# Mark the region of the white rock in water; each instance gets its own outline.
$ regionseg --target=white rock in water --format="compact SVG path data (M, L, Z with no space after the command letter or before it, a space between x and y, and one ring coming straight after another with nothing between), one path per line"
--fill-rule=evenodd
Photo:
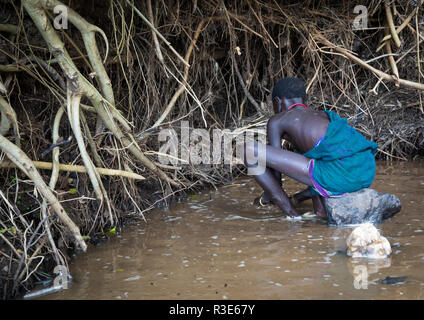
M347 243L348 249L347 254L354 258L358 258L362 257L374 259L387 258L392 252L390 244L388 240L384 237L380 235L378 231L373 224L369 223L364 223L354 229L347 239Z

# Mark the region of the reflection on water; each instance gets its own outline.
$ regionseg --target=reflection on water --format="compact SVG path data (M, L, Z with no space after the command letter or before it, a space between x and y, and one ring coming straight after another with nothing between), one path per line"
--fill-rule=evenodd
M379 231L388 239L394 252L388 259L380 260L352 259L346 255L346 239L352 228L328 227L323 221L315 219L301 220L287 220L276 207L255 208L250 204L260 192L259 187L248 177L231 186L205 192L174 205L168 209L157 209L148 215L148 222L126 228L123 233L105 244L92 248L71 262L70 267L74 281L67 290L42 297L46 299L424 299L424 275L422 271L424 264L424 223L421 215L423 203L424 173L422 163L378 163L376 179L372 187L381 192L389 192L398 196L402 203L402 211L378 227ZM287 178L286 187L289 193L295 193L303 186ZM312 202L307 201L299 206L300 212L312 211Z

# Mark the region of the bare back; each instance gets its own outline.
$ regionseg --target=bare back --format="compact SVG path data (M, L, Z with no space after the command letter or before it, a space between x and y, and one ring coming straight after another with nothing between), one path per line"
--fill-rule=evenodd
M328 128L329 120L328 116L323 111L315 111L297 108L292 110L285 112L280 119L280 124L284 129L284 133L283 138L292 143L298 151L305 153L314 147L318 140L325 136Z

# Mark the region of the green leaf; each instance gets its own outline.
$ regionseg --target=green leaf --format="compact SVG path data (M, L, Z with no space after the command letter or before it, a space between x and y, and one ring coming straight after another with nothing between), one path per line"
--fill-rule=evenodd
M91 239L91 237L86 235L83 235L82 238L83 240L87 240Z
M122 272L125 270L121 268L119 268L114 271L118 272Z
M1 229L0 228L0 233L2 233L2 234L6 232L7 231L9 231L15 235L16 235L16 231L15 227L12 226L10 227L6 229L7 228Z
M106 231L106 235L110 236L116 234L116 227L115 227L111 229L107 232Z
M187 196L190 198L195 198L200 196L196 194L195 194L191 194Z
M69 194L73 195L77 193L77 189L75 188L70 188L69 190Z

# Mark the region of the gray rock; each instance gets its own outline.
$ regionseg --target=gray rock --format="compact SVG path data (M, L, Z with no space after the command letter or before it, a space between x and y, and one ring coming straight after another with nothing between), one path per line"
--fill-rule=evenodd
M341 197L337 198L325 198L325 205L328 216L328 223L334 225L360 224L362 223L369 222L373 224L379 224L384 220L391 217L401 210L401 202L396 196L386 193L380 193L370 188L366 188L352 193L348 193Z

